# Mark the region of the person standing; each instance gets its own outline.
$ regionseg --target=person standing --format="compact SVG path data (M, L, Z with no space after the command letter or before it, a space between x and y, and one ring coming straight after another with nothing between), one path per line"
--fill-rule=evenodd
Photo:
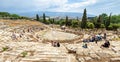
M104 39L106 39L106 33L104 33Z

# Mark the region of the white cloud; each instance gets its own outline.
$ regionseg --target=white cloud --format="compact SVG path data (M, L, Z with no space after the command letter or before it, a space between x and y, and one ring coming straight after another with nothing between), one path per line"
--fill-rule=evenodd
M58 6L58 7L63 5L67 3L69 1L67 0L34 0L35 6L39 9L44 11L45 10L49 10L47 9L53 6Z
M120 1L118 0L114 1L116 0L108 0L110 1L106 0L72 0L74 1L66 0L0 0L0 11L14 11L12 10L21 12L36 11L46 11L61 12L83 12L83 9L86 8L88 9L86 10L90 12L88 13L96 14L104 12L110 12L108 11L112 12L113 11L115 12L116 9L117 13L120 9L116 7L119 7L120 6L119 2L120 4ZM111 11L110 10L108 9L111 9Z
M58 8L53 8L49 10L54 11L67 12L78 12L82 10L80 9L84 9L86 6L95 4L97 1L98 0L86 0L82 2L68 3L64 3L64 4L59 6Z
M23 11L21 10L26 11L24 10L28 11L32 10L31 11L35 10L33 11L37 10L38 12L38 10L43 11L63 11L61 12L75 11L76 9L84 7L92 4L96 3L97 0L87 0L80 2L69 3L68 4L69 0L1 0L0 5L0 7L8 8L12 8L18 10L19 10ZM49 7L53 7L56 6L56 8L51 8Z

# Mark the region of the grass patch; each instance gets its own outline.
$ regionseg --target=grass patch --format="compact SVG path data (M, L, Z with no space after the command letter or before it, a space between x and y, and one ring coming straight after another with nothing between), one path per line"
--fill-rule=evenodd
M27 57L25 56L29 53L25 51L21 53L22 58L23 57Z

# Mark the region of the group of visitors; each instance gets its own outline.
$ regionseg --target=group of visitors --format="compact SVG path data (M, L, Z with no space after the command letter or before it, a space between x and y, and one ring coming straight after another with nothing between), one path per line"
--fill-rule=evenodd
M83 39L83 42L95 42L98 43L96 42L102 40L103 37L99 34L98 35L94 35L90 38L86 39Z
M24 34L22 33L19 34L15 32L13 32L11 36L12 40L18 40L18 39L23 37Z
M59 42L51 41L52 46L55 47L60 47L60 43Z
M110 44L111 43L107 40L106 39L106 33L104 33L103 37L100 32L98 35L95 35L90 38L86 39L83 39L83 43L84 43L82 47L85 48L89 47L88 46L87 43L90 42L95 42L97 45L97 42L103 39L105 40L105 43L100 46L103 47L109 48Z

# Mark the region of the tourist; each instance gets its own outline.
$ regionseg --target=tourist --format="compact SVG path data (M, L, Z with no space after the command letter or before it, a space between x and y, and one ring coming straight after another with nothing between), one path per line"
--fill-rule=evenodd
M102 47L109 48L110 44L110 43L107 39L104 44L100 46Z
M27 31L30 32L29 27Z
M61 29L64 30L65 30L65 26L61 26Z
M96 36L95 36L95 41L96 45L98 41L98 37Z
M93 36L91 40L91 42L94 42L95 40L95 36Z
M99 41L102 40L102 37L100 32L97 36Z
M86 41L87 43L87 39L83 39L84 44Z
M22 35L20 33L19 37L22 38Z
M104 33L104 39L106 39L106 33Z
M58 41L57 43L57 47L60 47L60 43Z
M18 38L16 36L14 32L11 37L12 37L13 41L14 40Z
M53 42L53 46L56 47L57 47L57 42Z
M23 30L23 33L25 33L25 30Z
M52 41L51 40L51 45L54 46L54 42Z
M87 43L83 43L83 47L82 45L83 48L88 48Z

